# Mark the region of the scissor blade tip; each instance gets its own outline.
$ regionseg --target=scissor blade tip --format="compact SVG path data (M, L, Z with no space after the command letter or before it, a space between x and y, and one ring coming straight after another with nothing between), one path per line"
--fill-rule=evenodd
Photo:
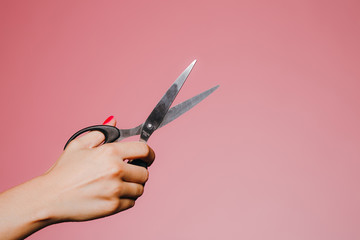
M213 87L212 86L211 90L215 91L216 89L220 87L220 85L217 85Z
M187 74L188 75L193 68L196 62L196 60L195 60L185 69L184 74L187 70L188 71Z
M208 92L208 95L212 93L219 88L220 85L217 85L211 88L204 92Z

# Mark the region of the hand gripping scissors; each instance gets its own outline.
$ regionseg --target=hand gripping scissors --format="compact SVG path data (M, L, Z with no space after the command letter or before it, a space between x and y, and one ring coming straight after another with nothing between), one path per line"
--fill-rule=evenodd
M77 137L82 134L89 131L99 131L104 134L105 138L103 144L120 141L130 136L140 135L140 141L147 142L153 132L171 122L192 108L208 96L217 89L219 85L209 89L177 105L171 108L170 107L187 78L195 64L197 60L194 60L183 72L170 87L149 115L145 122L131 129L118 129L117 127L106 125L96 125L84 128L75 133L67 142L64 148L65 149L68 144ZM147 168L147 163L139 159L135 159L127 163L140 166Z

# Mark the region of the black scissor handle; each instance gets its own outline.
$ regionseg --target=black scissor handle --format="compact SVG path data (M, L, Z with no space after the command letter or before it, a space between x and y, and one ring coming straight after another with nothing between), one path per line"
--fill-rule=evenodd
M99 131L104 134L105 137L104 144L113 142L120 137L120 133L119 129L113 126L105 125L95 125L93 126L87 127L80 130L71 136L65 145L64 150L70 142L82 134L91 131Z
M95 125L93 126L87 127L80 130L71 136L65 145L64 150L70 142L82 134L91 131L99 131L104 134L105 137L104 144L113 142L120 137L120 130L117 128L113 126L105 125ZM131 161L127 163L134 165L145 167L147 170L147 163L144 161L140 159L136 159Z

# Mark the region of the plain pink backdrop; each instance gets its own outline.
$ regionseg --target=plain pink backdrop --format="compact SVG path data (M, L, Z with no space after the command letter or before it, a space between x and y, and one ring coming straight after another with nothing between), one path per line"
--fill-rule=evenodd
M195 58L198 62L176 101L180 102L217 84L221 85L217 91L193 110L154 134L148 143L156 150L157 158L150 170L150 177L145 193L133 209L111 217L83 223L67 223L51 226L33 235L28 239L275 239L360 239L360 195L359 191L360 149L360 43L360 28L359 1L329 1L315 0L293 1L239 0L203 1L19 1L1 0L0 5L0 131L0 192L45 172L60 155L65 142L76 130L89 125L100 124L110 115L117 116L119 128L134 127L145 119L164 92L187 65Z

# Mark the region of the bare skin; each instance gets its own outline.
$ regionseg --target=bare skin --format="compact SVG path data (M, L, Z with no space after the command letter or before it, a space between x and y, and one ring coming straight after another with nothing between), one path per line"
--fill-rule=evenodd
M70 221L85 221L108 216L133 207L137 198L143 194L145 184L148 179L148 172L145 168L128 164L123 160L140 158L151 165L155 157L153 150L144 143L138 142L126 142L101 145L105 137L100 132L91 132L72 141L54 165L44 174L0 194L0 239L22 239L51 224ZM117 125L114 119L107 124L113 126Z

